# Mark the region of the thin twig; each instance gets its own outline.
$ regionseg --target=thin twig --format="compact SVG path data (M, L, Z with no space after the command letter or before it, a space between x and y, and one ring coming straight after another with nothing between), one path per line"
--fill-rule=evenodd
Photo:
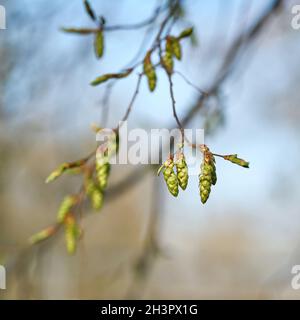
M185 81L185 82L196 90L201 94L203 95L207 95L209 94L205 91L201 89L193 83L183 74L179 71L175 71L172 73L177 74Z
M250 28L242 33L232 44L229 49L217 74L218 75L207 91L207 95L203 95L199 96L198 100L195 105L190 108L187 112L185 116L182 120L183 127L187 124L202 107L207 98L217 92L219 88L231 73L233 69L235 62L239 52L240 46L247 41L247 47L251 41L263 28L267 23L273 14L278 11L281 7L283 0L273 0L265 11ZM243 45L244 49L245 49L246 45Z
M136 87L133 95L126 111L125 114L122 119L121 122L125 122L128 118L132 110L132 108L139 92L139 90L143 73L141 73L138 75L138 79ZM115 129L114 131L118 131L119 130L121 125L120 126L120 122Z
M168 75L169 87L172 104L173 115L181 132L182 144L183 147L184 143L184 139L185 137L184 132L184 128L179 119L176 109L176 102L174 94L173 87L172 75L168 73L166 74Z
M124 25L120 24L121 25L104 26L104 30L107 31L134 30L145 27L155 22L155 21L161 12L162 12L168 8L168 6L163 6L165 7L159 6L160 7L156 8L152 16L143 21L136 23Z
M102 101L101 102L102 109L101 118L100 120L101 126L106 126L108 121L109 107L109 103L112 92L113 86L115 82L111 82L106 86Z

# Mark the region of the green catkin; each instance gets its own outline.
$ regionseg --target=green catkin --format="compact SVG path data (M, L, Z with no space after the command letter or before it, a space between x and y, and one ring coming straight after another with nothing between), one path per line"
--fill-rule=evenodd
M76 204L77 200L75 196L68 195L62 201L57 214L57 221L58 223L62 223L64 220L66 216L75 204Z
M153 92L155 89L157 81L157 77L156 74L155 69L151 61L151 52L148 52L145 57L143 65L143 70L147 78L148 82L148 86L150 91Z
M164 168L163 175L167 185L169 191L173 196L177 197L179 192L179 182L177 177L173 169L174 167L174 163L172 159L168 159L164 164Z
M69 254L74 254L76 250L76 242L78 235L76 223L75 219L73 215L69 214L65 219L65 238L67 250Z
M164 57L163 55L162 60L161 62L163 67L169 75L173 73L174 64L172 56L172 53L170 51L166 51Z
M173 55L179 60L181 60L182 54L181 50L181 46L179 42L176 38L173 38L173 44L172 42L173 51Z
M96 210L100 210L102 208L103 204L104 196L103 192L94 182L91 178L88 178L85 183L85 188L87 196L88 195L91 202L92 207Z
M92 192L90 198L91 196L91 199L92 205L95 210L100 210L102 208L103 204L103 192L97 188L95 188Z
M215 185L216 185L217 181L217 177L215 163L212 163L213 170L212 173L212 184Z
M179 186L184 190L186 189L188 182L188 177L189 179L188 172L188 168L186 163L184 154L182 152L178 154L177 159L175 165L176 165L178 182L179 182Z
M206 202L209 197L211 190L211 186L216 184L217 180L216 169L215 164L215 160L213 156L207 147L206 148L204 152L204 157L203 162L201 165L201 172L199 176L199 188L201 200L202 204L206 203Z
M96 174L98 183L101 190L105 190L107 186L108 179L110 171L110 165L108 162L96 161Z
M87 177L89 178L86 178L85 183L85 188L86 194L90 196L95 188L96 188L96 186L94 182L91 177Z

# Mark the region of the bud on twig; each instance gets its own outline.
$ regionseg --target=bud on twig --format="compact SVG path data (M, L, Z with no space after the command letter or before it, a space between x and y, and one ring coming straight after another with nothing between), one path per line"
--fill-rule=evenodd
M184 30L183 30L177 38L178 39L180 40L184 38L189 37L191 36L193 32L193 28L188 28Z
M84 0L84 3L85 9L87 13L93 21L96 21L96 16L88 1L86 0Z

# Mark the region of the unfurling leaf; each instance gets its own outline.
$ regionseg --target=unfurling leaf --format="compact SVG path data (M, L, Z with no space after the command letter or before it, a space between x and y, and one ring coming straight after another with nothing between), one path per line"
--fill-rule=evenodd
M134 69L128 69L121 73L111 73L105 74L99 77L98 77L90 83L91 85L95 86L105 82L111 79L118 79L127 77L133 70Z
M62 29L61 27L61 31L68 33L80 34L81 35L86 35L95 33L95 30L86 28L67 28L63 27Z
M62 201L57 214L57 221L58 223L62 223L67 215L75 204L77 203L77 199L76 196L68 195Z
M45 182L48 183L53 181L59 177L64 173L66 172L71 173L75 173L73 170L73 169L77 169L76 173L79 173L81 172L81 168L80 168L86 161L86 159L83 159L68 163L67 162L63 163L52 172L47 178Z
M89 0L84 0L84 3L85 9L87 13L93 21L96 21L96 16L88 1Z
M177 38L179 40L183 39L184 38L189 37L191 36L193 32L193 28L188 28L184 30L183 30Z
M94 43L95 54L97 58L101 58L103 56L104 48L104 39L103 30L99 30L96 34L95 36Z
M242 159L238 158L237 154L233 154L231 155L227 155L223 157L224 159L241 166L245 168L249 168L249 162L246 161Z
M63 163L48 176L45 182L48 183L53 181L63 174L68 168L68 163Z
M56 228L55 226L51 226L44 229L30 237L29 241L31 244L35 244L47 239L51 236L56 232Z
M143 70L146 76L148 81L148 85L149 89L151 92L155 90L156 85L157 81L157 77L156 74L155 69L151 61L151 53L150 51L146 54L143 65Z

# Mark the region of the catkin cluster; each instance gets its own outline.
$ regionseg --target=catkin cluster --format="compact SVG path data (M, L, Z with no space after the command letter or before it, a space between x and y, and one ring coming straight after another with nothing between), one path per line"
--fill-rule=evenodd
M182 31L179 36L175 37L175 36L168 35L166 38L165 52L163 56L161 58L161 64L165 70L169 75L173 73L174 65L173 57L174 57L178 60L181 60L182 56L182 52L181 47L180 40L184 38L189 37L192 35L193 29L189 28Z
M68 253L72 254L75 253L78 239L81 235L81 230L77 224L74 215L70 213L66 217L64 222L65 228L65 237L66 245Z
M188 182L188 170L184 155L181 151L177 156L175 163L173 157L171 157L165 161L163 165L159 168L158 175L162 169L163 171L163 175L169 191L173 196L177 197L179 192L179 187L183 190L185 190L187 186ZM174 168L174 167L176 167L176 174Z

